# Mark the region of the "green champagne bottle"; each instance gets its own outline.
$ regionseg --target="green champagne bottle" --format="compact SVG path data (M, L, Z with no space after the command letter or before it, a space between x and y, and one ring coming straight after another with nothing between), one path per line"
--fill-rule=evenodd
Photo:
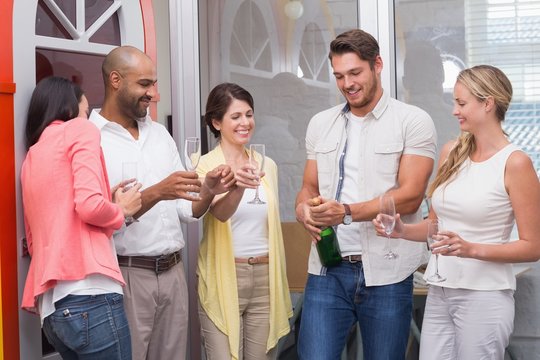
M342 260L340 249L337 237L333 227L329 226L330 227L323 228L320 234L321 238L316 245L317 249L321 262L323 266L328 267L334 266L339 264Z

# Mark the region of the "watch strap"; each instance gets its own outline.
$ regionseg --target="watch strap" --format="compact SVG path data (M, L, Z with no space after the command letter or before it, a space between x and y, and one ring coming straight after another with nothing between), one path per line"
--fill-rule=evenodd
M348 204L341 204L343 205L345 210L345 214L343 218L342 223L345 225L350 225L352 222L352 215L350 207Z

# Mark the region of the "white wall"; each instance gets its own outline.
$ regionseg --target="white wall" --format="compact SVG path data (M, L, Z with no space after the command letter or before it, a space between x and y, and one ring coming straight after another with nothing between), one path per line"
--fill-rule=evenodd
M156 0L152 2L154 11L157 51L158 90L160 97L157 107L157 118L155 120L162 124L167 125L167 116L172 114L171 103L171 73L170 50L170 45L169 10L168 1Z

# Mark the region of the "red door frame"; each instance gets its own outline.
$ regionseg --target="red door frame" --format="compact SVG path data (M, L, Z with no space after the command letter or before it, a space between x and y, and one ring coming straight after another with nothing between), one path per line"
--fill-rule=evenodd
M0 5L0 38L4 39L3 49L0 53L0 177L2 184L0 194L0 334L0 359L15 360L20 358L20 341L19 336L17 266L18 255L17 250L18 241L17 236L15 168L14 120L14 97L16 86L13 80L13 0L1 0ZM151 0L139 0L143 16L146 52L155 62L157 57L153 9ZM155 105L151 112L155 119Z
M0 53L0 179L2 179L2 189L0 193L0 286L1 295L0 316L0 358L11 360L19 359L19 331L18 308L17 263L18 256L17 251L16 206L15 164L14 127L14 101L15 85L13 81L13 41L12 37L13 11L13 0L1 0L0 5L0 37L3 41L3 49Z

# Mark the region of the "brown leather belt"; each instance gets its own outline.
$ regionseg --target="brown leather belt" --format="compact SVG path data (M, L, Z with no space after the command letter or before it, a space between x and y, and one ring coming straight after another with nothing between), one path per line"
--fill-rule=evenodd
M246 258L235 258L235 263L246 263L250 265L261 264L268 264L269 262L269 258L268 254L263 256L252 257Z
M119 266L141 268L155 271L156 275L162 273L168 270L177 264L181 262L181 252L179 251L167 255L155 256L123 256L117 255Z
M355 263L363 261L362 260L362 255L350 255L342 257L342 261L343 261L351 263Z

